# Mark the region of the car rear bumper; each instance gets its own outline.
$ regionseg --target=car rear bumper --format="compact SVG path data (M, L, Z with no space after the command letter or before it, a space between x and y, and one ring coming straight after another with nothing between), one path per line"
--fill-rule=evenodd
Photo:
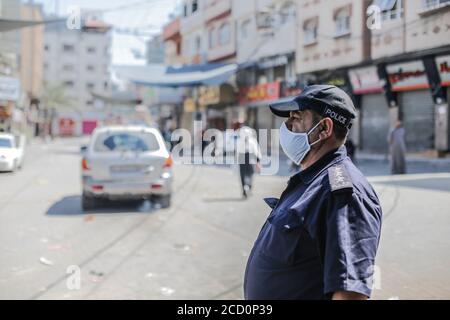
M170 195L172 190L172 176L151 181L141 181L137 182L129 181L96 181L89 177L83 177L83 193L89 196L99 198L105 198L113 200L130 199L141 199L148 198L155 195L157 196Z
M0 172L3 171L12 171L14 166L14 165L13 161L1 160L0 161Z

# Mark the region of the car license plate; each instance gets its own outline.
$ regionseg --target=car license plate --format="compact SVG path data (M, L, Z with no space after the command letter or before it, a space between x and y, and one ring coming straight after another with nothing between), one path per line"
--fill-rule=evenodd
M141 171L142 167L138 165L123 165L119 166L112 166L110 169L112 173L136 173Z

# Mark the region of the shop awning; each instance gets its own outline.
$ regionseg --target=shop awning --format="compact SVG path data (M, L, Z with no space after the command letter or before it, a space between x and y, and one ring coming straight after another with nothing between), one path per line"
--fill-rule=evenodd
M219 65L215 64L207 64L205 65L193 65L183 66L178 68L174 67L167 68L162 65L138 66L118 66L114 68L119 78L123 78L139 85L158 87L187 87L220 85L226 82L238 71L238 64Z
M114 92L108 95L92 92L91 91L91 95L95 98L103 101L107 103L119 105L121 104L124 105L135 105L139 103L140 102L138 98L133 94L130 92Z
M24 20L20 20L6 19L0 18L0 32L6 32L18 29L35 26L38 25L46 24L64 21L66 20L64 19L48 20L36 21Z
M382 11L389 11L393 10L397 2L397 0L375 0L373 3L373 5L379 6Z

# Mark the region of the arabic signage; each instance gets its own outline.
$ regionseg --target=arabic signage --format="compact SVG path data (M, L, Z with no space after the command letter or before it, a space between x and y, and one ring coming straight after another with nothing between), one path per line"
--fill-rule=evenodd
M429 85L426 73L425 67L422 61L413 61L415 62L410 62L392 65L387 66L388 77L392 87L392 91L396 92L417 90L424 89L428 89Z
M260 101L273 100L278 100L281 96L281 82L274 82L270 83L241 88L239 92L239 104L251 103Z
M437 57L436 60L437 65L441 80L442 80L442 85L445 86L450 86L450 55L446 56Z
M377 69L374 65L370 67L368 67L350 70L349 72L349 76L353 91L354 94L359 94L382 93L384 84L378 75Z

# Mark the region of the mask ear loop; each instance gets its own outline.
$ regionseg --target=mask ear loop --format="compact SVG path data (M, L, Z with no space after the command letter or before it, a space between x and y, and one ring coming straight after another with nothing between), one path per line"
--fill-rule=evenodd
M308 138L312 132L314 132L321 123L323 121L320 121L317 125L312 128L308 133ZM318 140L313 143L310 144L310 147L312 147L321 142L322 140L320 137Z

